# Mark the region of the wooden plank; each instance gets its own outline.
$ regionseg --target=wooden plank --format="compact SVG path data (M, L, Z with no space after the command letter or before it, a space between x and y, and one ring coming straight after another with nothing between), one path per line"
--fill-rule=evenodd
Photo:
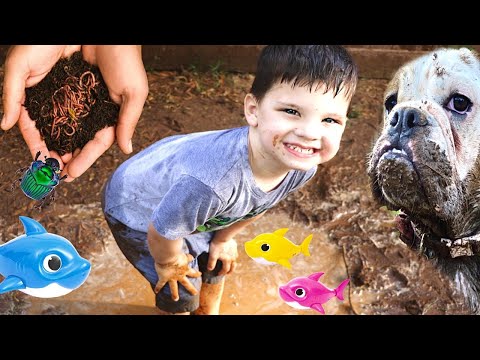
M253 72L256 67L256 62L260 51L264 45L162 45L158 46L146 45L142 47L144 63L147 69L168 70L177 70L183 68L194 68L201 71L207 71L215 67L222 71L245 72Z
M168 70L177 70L183 68L193 68L203 71L207 71L216 65L220 65L220 70L244 72L254 72L256 68L256 62L259 53L263 46L259 45L196 45L192 46L186 45L179 46L169 45L167 46L143 46L143 53L144 62L147 69ZM359 76L363 78L375 78L384 79L389 78L398 67L405 62L425 53L425 51L411 50L399 50L388 48L376 48L348 47L359 67Z

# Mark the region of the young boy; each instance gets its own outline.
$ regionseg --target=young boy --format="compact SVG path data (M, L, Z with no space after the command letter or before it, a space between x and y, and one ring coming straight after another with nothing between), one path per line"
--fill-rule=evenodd
M298 189L314 176L318 165L332 159L339 149L340 141L347 122L347 111L357 83L357 68L352 58L343 47L326 45L277 45L264 47L258 61L256 76L250 92L244 99L244 111L248 126L231 129L172 136L158 141L121 164L108 181L104 189L103 208L107 222L120 248L126 257L150 283L156 294L156 304L163 314L218 314L224 285L224 275L234 271L238 247L233 237L247 225L257 219L292 192Z

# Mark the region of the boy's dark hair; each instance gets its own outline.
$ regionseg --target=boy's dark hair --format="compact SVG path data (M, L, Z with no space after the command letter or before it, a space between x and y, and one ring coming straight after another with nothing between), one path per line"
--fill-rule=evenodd
M314 84L319 83L325 85L325 93L333 88L335 96L344 88L347 96L351 98L355 91L358 79L358 69L353 59L346 49L339 45L270 45L263 48L257 64L256 75L250 91L256 98L260 102L271 87L276 83L293 82L292 86L310 86L311 91Z

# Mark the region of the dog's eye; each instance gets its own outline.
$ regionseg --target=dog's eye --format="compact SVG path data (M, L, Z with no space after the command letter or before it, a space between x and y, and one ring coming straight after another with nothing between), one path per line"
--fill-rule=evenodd
M472 104L472 103L469 98L463 95L459 94L453 94L449 100L447 102L446 108L457 113L462 115L466 113L471 110Z
M390 112L397 103L397 94L393 94L388 97L387 98L385 102L385 108L388 113Z

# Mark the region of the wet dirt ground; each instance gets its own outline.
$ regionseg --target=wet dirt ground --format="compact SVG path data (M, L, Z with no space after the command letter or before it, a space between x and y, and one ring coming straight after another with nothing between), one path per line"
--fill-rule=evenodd
M327 315L428 314L467 314L467 310L458 294L454 293L448 280L436 271L431 263L412 252L400 241L393 224L393 214L377 205L371 197L366 170L367 155L381 124L382 95L387 82L383 80L361 79L350 109L349 120L338 155L326 164L322 164L313 180L299 191L293 194L257 222L237 236L239 247L239 264L234 274L227 277L220 314L272 314L321 315L313 310L299 310L286 305L278 295L278 287L296 277L322 271L321 283L334 289L345 277L351 280L345 291L345 300L332 299L324 305ZM152 292L149 285L125 259L113 240L100 209L100 191L109 174L122 162L128 158L114 145L82 176L71 183L62 183L57 187L56 200L52 205L40 211L33 209L34 202L25 197L18 188L13 194L3 190L10 185L16 170L29 165L32 159L18 130L16 126L10 131L0 133L0 177L2 183L0 197L0 245L25 232L18 216L29 216L40 222L49 232L58 234L70 240L82 256L91 261L92 270L84 285L65 296L45 299L30 296L16 290L0 295L0 314L125 314L152 315L157 313ZM170 135L240 126L246 124L243 118L243 98L253 79L252 74L231 74L213 70L207 73L199 73L192 69L178 72L149 72L150 93L133 140L134 154L157 140ZM286 238L299 245L309 234L313 234L309 257L298 255L292 259L292 270L277 266L267 266L256 263L245 254L243 243L262 233L272 232L280 228L290 228ZM4 72L0 67L0 83Z

